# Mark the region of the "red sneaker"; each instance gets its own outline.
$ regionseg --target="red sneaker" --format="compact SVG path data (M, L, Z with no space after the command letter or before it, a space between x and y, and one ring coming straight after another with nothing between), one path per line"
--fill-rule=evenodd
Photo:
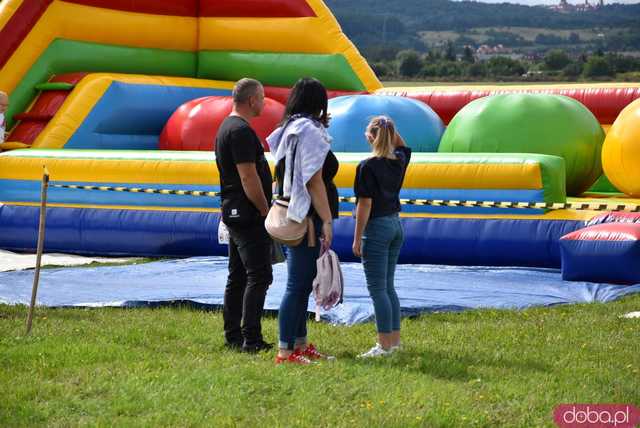
M310 360L331 360L335 359L335 357L324 354L318 351L313 344L309 343L306 347L304 351L301 352L301 356L302 355Z
M275 361L276 364L289 363L293 364L306 365L312 364L312 361L301 353L300 350L296 350L287 357L282 357L278 355L276 356Z

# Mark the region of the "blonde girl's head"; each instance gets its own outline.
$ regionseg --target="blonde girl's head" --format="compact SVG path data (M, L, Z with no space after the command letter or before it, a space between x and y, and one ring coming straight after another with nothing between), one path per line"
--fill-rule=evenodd
M394 152L395 130L395 126L392 120L385 116L377 116L372 119L366 129L365 135L369 143L372 147L372 152L376 157L395 158Z

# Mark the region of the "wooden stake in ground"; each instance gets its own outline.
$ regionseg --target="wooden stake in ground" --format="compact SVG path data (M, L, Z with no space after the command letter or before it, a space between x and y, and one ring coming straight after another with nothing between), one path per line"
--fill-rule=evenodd
M47 192L49 184L49 173L46 167L44 165L41 189L41 199L38 234L37 249L37 253L35 271L33 286L27 322L27 326L26 335L30 333L32 325L33 313L36 301L39 280L42 254L44 245L46 212Z

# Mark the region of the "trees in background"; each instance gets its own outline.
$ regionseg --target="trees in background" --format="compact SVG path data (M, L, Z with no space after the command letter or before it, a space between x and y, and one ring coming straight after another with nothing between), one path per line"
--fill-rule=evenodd
M555 49L548 52L544 57L544 63L547 69L556 71L564 69L571 61L568 54L563 50L559 49Z
M421 55L417 52L413 50L404 50L397 53L398 74L403 77L411 78L417 76L421 70L423 66L423 60Z
M379 49L374 61L370 60L374 72L384 80L454 80L462 81L485 80L506 80L511 81L542 80L573 81L583 79L610 79L625 73L631 73L637 80L640 76L640 58L629 57L618 54L598 52L591 54L570 55L562 49L553 49L539 59L523 59L516 57L493 55L481 60L476 57L475 52L469 45L458 51L453 43L447 43L441 48L422 53L411 49L396 50L395 56L390 55L391 51Z
M583 75L589 78L614 77L616 73L614 69L604 56L594 55L589 58L584 66Z

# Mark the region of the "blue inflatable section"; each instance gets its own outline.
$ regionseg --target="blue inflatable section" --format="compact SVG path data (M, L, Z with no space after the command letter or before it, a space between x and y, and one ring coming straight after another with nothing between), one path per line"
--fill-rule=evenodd
M95 254L161 256L227 255L227 248L217 243L218 213L208 212L62 208L48 208L45 247L48 252L68 252L80 254ZM438 218L404 217L402 221L405 233L405 242L400 255L400 263L420 264L424 263L458 265L520 266L560 267L559 237L582 227L582 221L506 219ZM35 251L39 207L5 205L0 207L0 248L16 251ZM333 247L343 261L356 261L351 251L355 219L344 215L335 222Z
M167 121L177 108L188 101L201 97L210 96L230 95L232 91L217 89L128 84L114 81L106 92L65 146L68 149L116 149L143 150L158 149L159 141L159 136Z
M80 254L171 256L206 255L222 255L227 253L227 249L217 243L218 214L203 212L98 209L59 208L47 208L45 250L49 252L66 252ZM0 206L0 240L2 248L15 251L34 251L36 243L39 207L7 206Z
M515 309L573 303L608 302L640 291L640 286L618 286L589 283L568 283L561 280L559 270L548 269L462 267L425 265L421 266L406 265L397 267L395 281L403 315L413 315L424 312L441 311L456 311L481 308ZM41 272L38 304L51 307L78 306L82 307L113 306L130 307L185 303L199 307L218 308L222 305L227 273L227 259L220 257L169 260L137 265L90 268L46 269ZM322 314L324 319L335 323L350 324L371 320L373 316L373 309L366 285L361 263L342 263L345 282L344 304ZM34 271L0 272L0 304L29 304ZM268 292L265 304L266 310L277 310L285 290L286 278L286 265L274 265L274 281ZM309 311L314 310L314 299L310 299Z
M437 152L440 140L444 131L444 124L435 112L427 105L418 101L403 97L372 95L355 95L338 97L329 100L329 111L332 116L331 125L328 130L333 139L332 150L336 152L370 152L371 149L364 135L365 130L369 122L374 116L385 115L391 118L408 145L416 152Z
M640 241L600 241L578 240L561 240L562 276L565 281L592 281L623 284L633 284L640 283Z

